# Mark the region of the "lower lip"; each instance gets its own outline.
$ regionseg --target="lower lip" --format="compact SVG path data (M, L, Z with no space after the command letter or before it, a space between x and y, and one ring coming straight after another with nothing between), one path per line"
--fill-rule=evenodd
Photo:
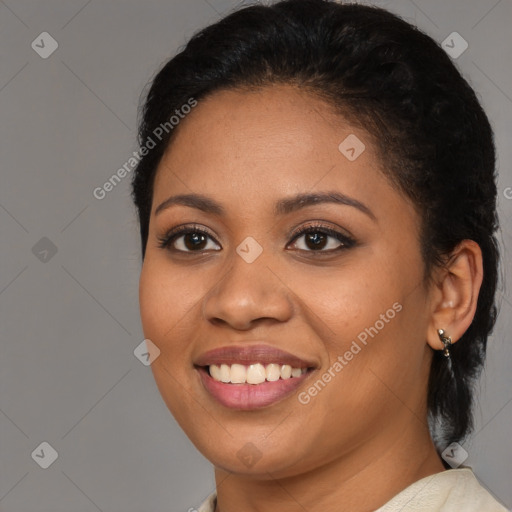
M198 369L203 384L207 391L219 402L226 407L241 410L247 410L265 407L272 405L294 392L304 381L309 376L310 370L299 377L292 377L288 379L281 379L272 382L266 381L260 384L234 384L217 381L210 376L207 368L202 367Z

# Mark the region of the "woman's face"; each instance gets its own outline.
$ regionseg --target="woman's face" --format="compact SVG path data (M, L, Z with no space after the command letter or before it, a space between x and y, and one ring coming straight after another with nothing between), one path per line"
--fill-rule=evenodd
M218 467L231 472L274 477L300 474L344 456L362 467L396 442L404 430L423 424L430 357L426 342L429 296L422 282L424 269L419 246L419 219L412 205L383 177L380 160L367 134L334 115L326 102L290 86L278 85L255 92L219 91L201 102L182 122L157 171L146 253L140 281L140 306L144 333L161 351L151 366L159 389L170 411L199 450ZM179 226L191 230L169 238L168 233Z

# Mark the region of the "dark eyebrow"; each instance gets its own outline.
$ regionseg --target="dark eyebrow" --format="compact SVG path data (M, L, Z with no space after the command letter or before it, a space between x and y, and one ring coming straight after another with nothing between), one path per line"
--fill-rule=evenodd
M203 195L197 194L182 194L180 195L172 196L160 204L155 210L155 215L156 215L163 210L168 208L173 205L182 205L198 209L205 212L221 216L225 214L225 211L223 207L215 201Z
M307 193L299 194L298 195L278 201L275 207L275 211L276 215L282 215L290 213L302 208L320 203L332 203L350 206L357 208L368 216L377 223L377 218L367 206L355 199L338 192L331 192Z
M355 207L368 216L376 222L377 220L374 214L366 205L355 199L338 192L322 192L318 193L308 193L298 194L292 197L279 200L276 204L274 209L275 215L285 215L305 207L321 203L333 203ZM214 200L206 196L199 194L181 194L169 198L160 204L155 211L155 216L163 210L177 204L186 206L198 209L204 212L214 214L220 216L225 215L226 211L221 205Z

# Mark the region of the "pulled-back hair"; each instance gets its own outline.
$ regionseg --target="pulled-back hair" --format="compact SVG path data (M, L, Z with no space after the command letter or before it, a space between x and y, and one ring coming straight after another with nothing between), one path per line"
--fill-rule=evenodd
M430 279L433 268L444 263L455 246L464 239L474 240L482 250L484 275L473 322L458 342L451 347L451 364L443 356L442 351L434 351L428 387L428 406L430 426L437 425L433 436L441 450L448 443L464 439L472 429L473 386L484 362L487 339L493 328L496 317L495 297L499 257L495 233L497 229L495 155L492 128L475 94L444 51L434 40L392 13L379 8L354 4L341 4L324 0L284 0L269 6L255 5L242 8L197 33L177 55L164 65L152 82L142 112L139 133L140 144L144 144L154 131L192 98L198 101L222 89L255 89L274 84L292 84L326 100L349 122L364 128L379 151L388 178L415 206L421 218L421 246L426 280ZM143 258L145 254L156 169L176 130L166 130L153 148L140 160L133 177L133 198L139 214Z

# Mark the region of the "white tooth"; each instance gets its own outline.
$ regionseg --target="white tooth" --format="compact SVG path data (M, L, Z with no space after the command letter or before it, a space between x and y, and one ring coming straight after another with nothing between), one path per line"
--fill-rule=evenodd
M281 376L280 367L278 364L268 364L266 367L266 380L269 381L275 381L279 380L280 376Z
M214 364L213 364L209 366L209 371L211 376L214 380L219 381L221 380L221 371L219 366Z
M227 383L231 382L230 378L231 378L230 366L226 364L221 364L220 369L220 378L221 382L226 383Z
M233 364L232 363L230 372L231 374L231 383L244 383L246 382L247 372L245 366L240 364Z
M259 384L265 381L266 375L265 369L263 365L258 363L259 364L252 364L248 366L246 381L250 384Z
M292 368L291 372L291 376L294 377L300 377L302 374L302 372L300 368Z
M291 365L281 365L274 363L264 365L260 363L253 364L248 367L237 363L230 365L225 364L217 365L213 364L209 366L209 373L214 380L226 383L239 383L260 384L266 380L272 382L280 379L288 379L292 377L299 377L307 372L307 368L292 368Z
M292 367L289 365L282 365L281 368L281 378L284 379L288 379L291 377Z

